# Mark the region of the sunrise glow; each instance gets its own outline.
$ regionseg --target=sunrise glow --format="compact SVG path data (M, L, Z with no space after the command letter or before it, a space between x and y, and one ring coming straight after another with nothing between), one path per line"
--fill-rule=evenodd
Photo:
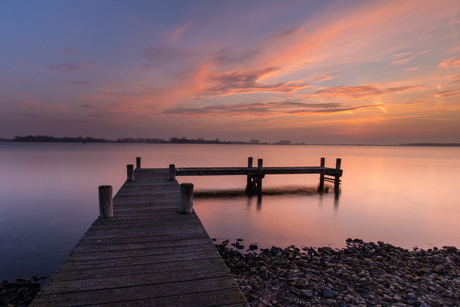
M0 137L12 138L18 135L88 136L111 138L134 137L182 137L249 141L255 139L271 142L282 140L310 143L355 143L396 144L400 142L460 142L460 1L392 1L58 1L4 2L0 4Z

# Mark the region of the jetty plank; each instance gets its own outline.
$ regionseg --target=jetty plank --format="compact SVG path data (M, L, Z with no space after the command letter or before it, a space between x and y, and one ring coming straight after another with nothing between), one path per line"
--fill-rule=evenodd
M29 306L83 306L96 305L119 306L247 306L247 302L218 253L196 214L183 215L179 213L179 184L175 181L170 181L168 169L136 169L133 175L134 181L127 180L113 200L114 218L96 220L32 303Z

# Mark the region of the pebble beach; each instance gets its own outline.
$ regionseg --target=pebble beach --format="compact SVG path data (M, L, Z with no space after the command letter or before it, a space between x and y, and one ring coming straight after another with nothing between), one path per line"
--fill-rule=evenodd
M273 247L260 250L256 244L245 245L241 239L232 244L227 240L215 245L220 254L251 306L338 306L342 307L367 306L460 306L460 250L455 247L447 246L425 250L415 248L411 250L393 246L383 242L365 242L359 239L347 239L345 248L333 249L329 247L315 248L310 247L301 249L295 246L285 248ZM0 306L27 306L41 288L37 278L31 280L19 278L14 282L4 280L0 286Z
M333 249L329 247L317 248L299 248L292 246L283 249L278 247L258 250L256 245L244 246L241 241L231 244L226 240L216 246L251 306L409 306L460 306L460 250L449 246L425 250L417 249L409 250L381 242L365 242L359 239L348 239L345 248Z

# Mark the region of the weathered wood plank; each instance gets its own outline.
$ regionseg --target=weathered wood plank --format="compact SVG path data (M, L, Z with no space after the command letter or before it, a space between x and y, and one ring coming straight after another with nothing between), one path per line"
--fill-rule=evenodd
M179 214L179 186L177 181L169 181L168 169L135 169L133 182L127 181L113 199L114 218L96 220L32 303L30 306L87 306L91 305L134 306L150 305L157 306L247 306L247 302L230 274L197 216L193 214L187 215Z
M37 305L72 306L93 305L124 302L122 301L145 300L159 298L163 298L175 296L180 296L188 294L205 293L213 291L219 291L238 288L235 282L227 277L222 278L200 279L189 281L165 283L161 284L148 284L131 287L124 287L94 291L89 291L83 292L77 291L67 292L56 294L46 294L48 290L44 290L33 303ZM243 302L243 297L238 298ZM213 301L208 304L212 305ZM218 305L216 301L214 305ZM203 306L207 306L206 302Z

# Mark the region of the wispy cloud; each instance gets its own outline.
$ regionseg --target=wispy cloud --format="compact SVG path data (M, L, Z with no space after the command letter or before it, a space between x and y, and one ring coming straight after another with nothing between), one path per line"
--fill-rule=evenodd
M378 60L383 61L388 61L393 65L402 65L407 63L417 58L418 56L429 52L429 50L421 50L423 51L406 52L402 52L378 59Z
M54 74L71 74L76 73L95 66L98 65L98 62L69 62L67 63L63 63L55 65L49 67L48 72Z
M459 67L460 65L460 57L456 57L458 58L452 58L444 61L440 63L438 67L442 67L446 69L448 69L454 67Z
M260 92L289 93L299 89L307 87L308 85L304 83L290 82L285 82L273 84L263 84L259 83L260 79L269 75L279 72L281 68L275 67L262 68L264 69L245 71L241 71L212 74L209 78L210 82L216 84L205 89L201 94L210 95L222 96L224 95Z
M422 85L410 86L406 86L385 88L381 88L370 85L365 86L361 86L349 87L343 86L325 89L314 92L311 96L318 96L326 98L333 98L340 97L338 98L357 99L366 98L384 95L388 93L402 92L419 88Z
M449 97L460 96L460 89L454 89L450 90L444 90L435 92L435 97L447 98Z
M303 116L310 114L329 114L355 110L379 106L374 104L368 105L359 105L351 106L340 103L308 103L292 101L283 101L281 102L253 103L233 104L218 104L209 106L189 107L179 107L165 111L163 115L168 116L172 115L176 116L197 117L212 117L216 116L231 117L239 117L243 116L250 117L264 117L290 115Z
M450 75L449 78L450 82L451 82L455 83L460 82L460 74L453 74L455 75Z

